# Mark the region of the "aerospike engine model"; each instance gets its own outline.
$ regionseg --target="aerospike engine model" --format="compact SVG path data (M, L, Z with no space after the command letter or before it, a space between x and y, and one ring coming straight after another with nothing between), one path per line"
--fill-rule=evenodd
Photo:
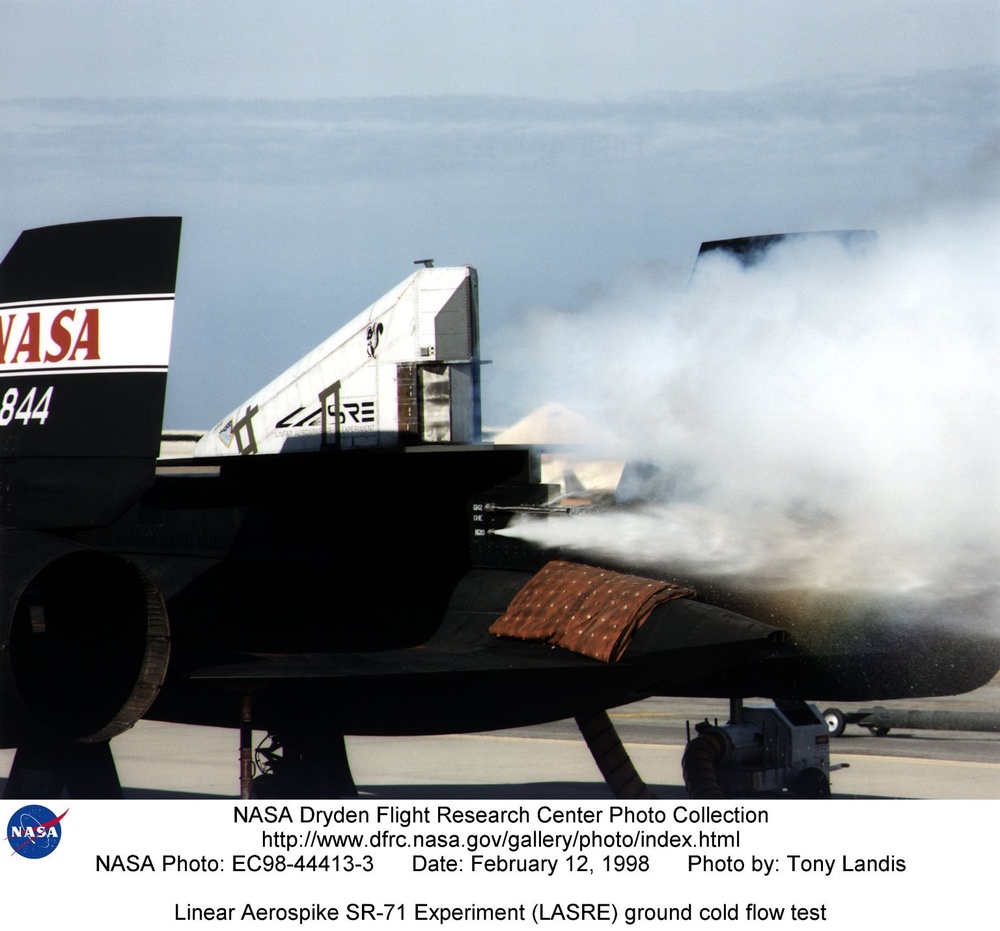
M1000 662L992 646L945 636L952 662L939 663L942 637L866 641L858 636L817 649L797 644L775 622L774 606L737 605L717 586L653 580L608 566L587 566L496 533L518 511L545 517L553 490L539 482L536 457L528 448L491 446L480 441L480 362L476 271L470 268L422 267L207 432L187 458L158 459L180 229L178 218L147 217L73 224L25 231L0 265L0 746L17 748L6 797L121 794L109 741L142 719L242 728L240 791L245 796L325 797L354 793L344 734L423 734L486 730L575 717L608 783L620 797L647 794L611 726L605 710L655 694L730 698L730 725L701 728L685 758L687 786L698 797L764 792L829 793L827 725L803 696L864 700L966 691L990 679ZM250 729L268 731L271 742L252 759ZM746 695L774 696L775 708L743 709Z
M303 450L391 447L417 443L476 443L480 438L477 286L475 269L465 268L427 268L417 271L225 418L199 442L194 455L202 457L275 453Z

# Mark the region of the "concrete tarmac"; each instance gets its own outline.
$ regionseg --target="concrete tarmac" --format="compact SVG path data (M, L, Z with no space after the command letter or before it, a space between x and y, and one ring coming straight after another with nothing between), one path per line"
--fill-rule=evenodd
M347 737L353 776L361 795L379 798L466 798L471 799L556 798L607 799L611 796L572 720L491 733L421 737ZM833 795L838 798L903 798L1000 799L1000 734L932 731L893 731L885 737L875 737L859 726L849 726L844 736L831 742L831 764L850 764L832 774ZM229 729L192 727L145 721L112 742L119 776L128 798L238 797L238 731ZM708 700L655 698L613 711L611 716L640 774L659 798L686 798L680 774L687 721L727 719L728 703ZM976 692L950 698L884 702L887 707L1000 712L1000 677ZM0 773L8 773L13 751L0 751Z

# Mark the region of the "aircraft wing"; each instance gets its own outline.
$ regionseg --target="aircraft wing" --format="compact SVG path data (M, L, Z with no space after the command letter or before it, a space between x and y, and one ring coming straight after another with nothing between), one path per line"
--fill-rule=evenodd
M624 704L667 690L680 695L714 682L715 694L729 694L727 685L749 661L788 654L787 635L774 627L683 597L654 607L617 661L607 662L545 643L499 636L489 630L506 609L510 596L526 586L534 574L521 571L479 569L470 571L458 584L440 627L427 642L411 647L384 650L330 653L261 653L223 656L214 663L194 664L184 681L205 695L255 695L255 719L267 724L269 706L305 689L322 707L337 708L338 725L345 733L396 734L444 733L526 725ZM204 723L218 723L217 715L232 721L232 711L216 711L203 697ZM162 702L151 713L172 717L169 682Z

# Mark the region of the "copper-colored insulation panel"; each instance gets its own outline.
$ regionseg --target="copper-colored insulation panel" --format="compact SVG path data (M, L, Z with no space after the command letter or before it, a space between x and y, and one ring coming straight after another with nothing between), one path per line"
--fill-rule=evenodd
M549 561L512 599L505 614L490 626L492 634L526 640L541 640L604 662L614 662L621 658L634 634L657 605L673 599L693 596L695 591L669 583L565 561Z

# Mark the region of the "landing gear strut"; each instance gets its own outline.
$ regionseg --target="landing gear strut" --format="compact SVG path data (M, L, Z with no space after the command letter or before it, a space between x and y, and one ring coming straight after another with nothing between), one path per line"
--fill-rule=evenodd
M333 798L356 797L357 793L342 734L323 732L313 726L287 722L270 733L264 742L253 751L252 745L252 708L250 696L244 696L241 707L240 750L240 794L243 799L314 798ZM261 773L254 777L255 770Z

